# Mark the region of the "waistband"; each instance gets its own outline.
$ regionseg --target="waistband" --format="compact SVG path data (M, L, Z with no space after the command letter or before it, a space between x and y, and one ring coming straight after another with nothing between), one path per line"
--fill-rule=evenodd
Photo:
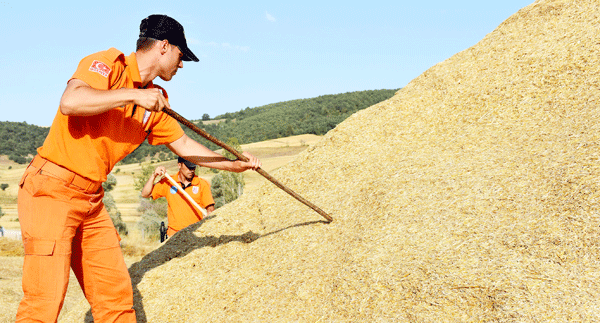
M58 178L66 182L66 185L70 185L89 193L95 193L101 188L102 182L99 182L88 179L77 174L38 155L36 155L29 165L39 170L39 173Z

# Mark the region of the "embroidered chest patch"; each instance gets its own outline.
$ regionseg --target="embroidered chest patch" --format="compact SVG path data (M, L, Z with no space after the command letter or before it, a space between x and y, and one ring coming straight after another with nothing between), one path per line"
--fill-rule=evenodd
M194 194L198 194L199 190L199 187L198 186L194 186L192 189L192 191Z
M105 77L109 77L108 76L111 71L111 68L110 70L109 66L102 62L95 60L92 63L92 64L89 69L90 71L98 73L103 76Z
M172 194L176 194L178 190L177 187L173 186L171 186L170 193Z

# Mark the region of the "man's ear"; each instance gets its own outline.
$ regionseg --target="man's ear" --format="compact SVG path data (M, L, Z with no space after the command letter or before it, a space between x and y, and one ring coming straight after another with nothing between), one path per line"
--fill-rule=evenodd
M165 39L159 42L160 46L160 53L164 55L165 54L168 52L170 46L169 45L169 41Z

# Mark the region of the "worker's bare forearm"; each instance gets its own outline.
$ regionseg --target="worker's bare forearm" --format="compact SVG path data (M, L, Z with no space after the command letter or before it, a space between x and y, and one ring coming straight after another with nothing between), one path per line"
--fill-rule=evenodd
M159 177L164 176L166 173L166 169L164 166L160 166L155 169L142 189L141 194L142 197L147 198L151 197L152 192L156 178Z
M108 90L99 90L91 87L81 80L72 79L68 84L61 98L60 105L61 112L66 115L75 116L87 116L100 114L116 107L123 106L133 103L133 95L130 89Z
M167 145L168 148L176 154L188 160L197 165L210 168L235 172L240 172L246 170L240 165L241 161L232 161L217 153L209 149L203 145L190 138L184 134L181 138Z
M136 104L145 109L155 111L160 111L165 107L169 106L168 102L161 92L158 88L144 89L138 89L124 88L113 90L101 90L90 87L87 83L77 79L71 79L61 98L60 105L61 113L71 116L89 116L103 113L117 107L121 107L130 104Z
M147 198L151 196L152 191L154 183L156 177L155 174L152 174L145 185L144 186L141 192L141 196L145 198Z

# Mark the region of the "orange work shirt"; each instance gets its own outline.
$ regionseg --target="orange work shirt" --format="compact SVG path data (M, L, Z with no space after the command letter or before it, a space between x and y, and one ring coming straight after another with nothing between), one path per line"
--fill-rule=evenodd
M162 197L166 197L168 204L168 226L171 231L178 231L188 226L201 220L204 214L185 198L181 192L165 178L163 178L153 186L152 193L152 198L155 199ZM199 205L204 208L214 204L214 201L210 189L210 184L205 180L195 175L190 184L184 189L192 198ZM171 177L175 179L179 179L179 172ZM181 183L178 184L183 187Z
M146 138L151 145L157 145L170 143L182 137L184 133L177 121L164 113L148 111L133 104L129 104L94 116L67 116L61 113L59 108L43 146L37 149L40 156L91 180L104 182L116 163L121 160L143 143ZM113 90L123 88L142 88L141 79L135 53L126 56L115 48L93 54L82 59L72 78L82 80L93 88L100 90ZM161 88L151 82L145 88ZM162 90L166 98L166 92Z

